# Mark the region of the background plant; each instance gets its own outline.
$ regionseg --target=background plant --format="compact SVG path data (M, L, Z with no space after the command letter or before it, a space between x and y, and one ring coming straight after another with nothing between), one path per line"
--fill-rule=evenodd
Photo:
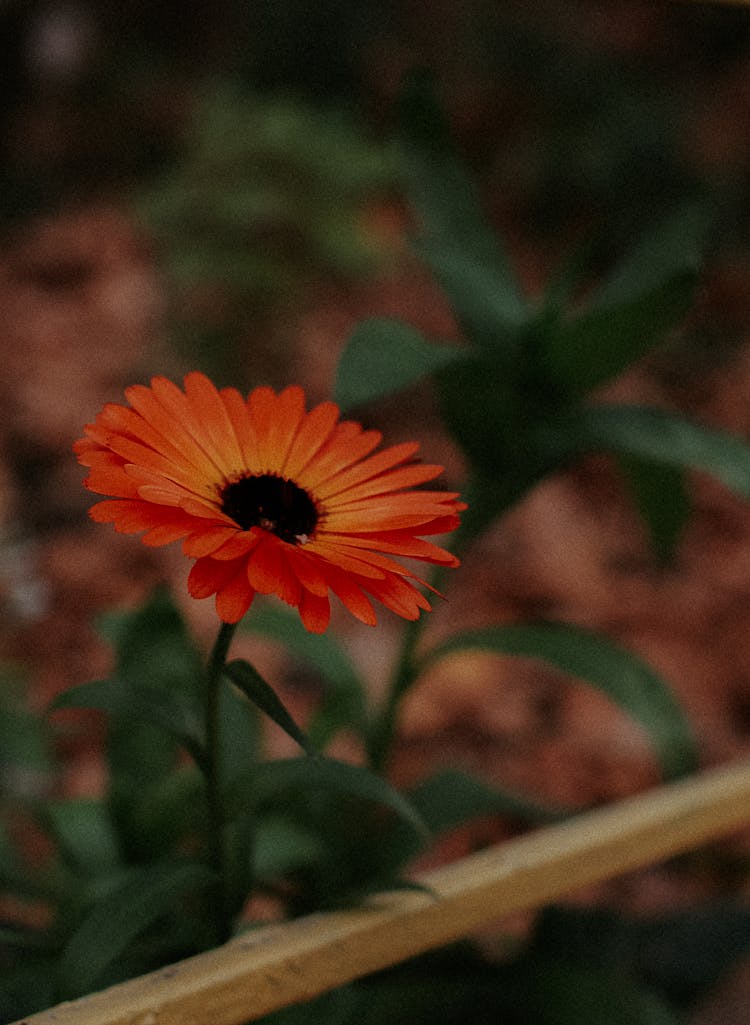
M485 225L473 184L445 145L438 119L422 94L412 94L408 151L414 205L421 215L417 248L451 300L463 334L461 346L436 345L412 327L392 320L369 321L356 329L340 365L336 396L352 410L429 378L447 424L468 462L472 512L459 543L463 549L540 482L589 450L614 452L633 487L662 560L667 563L688 516L689 470L708 471L746 497L748 456L743 442L663 409L611 407L596 389L675 331L689 307L704 253L727 239L727 210L685 184L657 127L640 152L643 171L659 170L656 190L633 191L623 169L632 158L625 118L609 113L632 109L618 77L580 73L592 84L589 113L595 122L603 109L612 144L598 146L601 164L585 165L591 147L571 144L567 130L557 137L553 160L542 160L532 206L542 226L566 226L584 206L604 220L615 196L617 228L602 230L534 301L520 290L500 241ZM95 689L109 716L110 793L105 801L62 800L52 813L11 774L11 825L30 819L56 850L49 873L30 878L12 829L4 847L6 890L54 910L64 929L8 928L6 959L10 1017L33 1001L53 999L181 955L212 941L196 924L185 933L182 913L202 897L204 881L190 859L202 822L196 777L185 754L196 743L190 713L191 683L203 663L173 606L162 594L147 609L105 627L120 654L114 682ZM688 1011L746 944L744 908L731 902L652 922L552 911L542 919L533 938L500 968L469 947L427 959L325 998L317 1008L284 1012L278 1020L388 1020L407 1009L418 1019L491 1020L500 1012L510 1021L600 1020L603 994L621 994L616 1006L626 1021L669 1021ZM565 623L503 626L460 634L431 646L419 627L407 632L385 705L371 708L362 673L334 638L310 639L271 605L248 621L248 629L277 639L326 681L320 705L304 730L312 745L323 751L341 730L354 728L376 765L387 766L401 701L421 673L451 652L479 649L545 660L603 690L650 730L665 776L689 771L698 756L688 727L668 689L641 661L606 640ZM425 841L410 827L390 817L385 792L348 793L343 826L341 789L325 779L313 794L299 791L310 766L302 759L259 773L258 791L235 765L237 805L254 807L255 859L237 867L238 889L251 878L295 913L335 903L396 879ZM407 795L436 836L475 815L500 814L531 822L561 813L448 768ZM256 713L232 691L225 729L237 728L237 760L260 758ZM35 761L34 744L48 743L47 728L17 709L26 726L11 735L28 739L9 751L7 765ZM147 895L122 933L120 949L102 943L101 922L133 901L134 892ZM535 61L552 122L562 79L561 62ZM642 90L639 95L651 126L663 126ZM661 219L665 195L673 197L680 183L680 201ZM576 139L586 138L593 122L582 118ZM48 971L64 949L63 974ZM140 665L155 666L144 683Z

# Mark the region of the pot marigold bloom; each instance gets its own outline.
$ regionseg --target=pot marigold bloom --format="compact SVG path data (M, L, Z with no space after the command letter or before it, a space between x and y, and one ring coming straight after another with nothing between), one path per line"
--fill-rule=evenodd
M326 401L307 412L302 388L290 385L278 394L268 387L256 387L245 400L235 388L217 389L205 375L195 371L184 378L184 391L163 376L125 390L129 406L108 403L73 447L81 463L91 469L84 485L107 498L90 509L93 520L111 523L121 533L143 533L144 544L157 547L182 538L184 554L196 560L187 579L190 594L197 599L215 595L216 611L223 622L237 623L248 610L256 593L274 594L298 610L306 629L323 633L330 618L329 592L333 592L357 619L374 626L376 619L371 597L410 621L431 605L415 585L423 582L392 557L399 556L447 566L459 564L453 555L421 537L455 529L463 505L455 493L417 489L443 472L443 467L417 462L418 443L400 444L377 451L382 435L340 418L338 405Z

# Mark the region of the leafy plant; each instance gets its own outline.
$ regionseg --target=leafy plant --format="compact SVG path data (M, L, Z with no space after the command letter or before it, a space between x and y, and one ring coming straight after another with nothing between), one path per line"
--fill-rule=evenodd
M346 115L289 99L254 96L232 84L213 85L198 100L182 155L138 201L138 210L160 247L175 294L175 327L188 354L199 354L206 366L225 375L237 375L241 360L245 360L248 317L252 320L253 345L258 346L257 327L316 276L357 277L374 269L386 255L387 244L365 229L366 210L392 192L401 174L396 149L367 137ZM265 366L272 365L272 354L264 350Z

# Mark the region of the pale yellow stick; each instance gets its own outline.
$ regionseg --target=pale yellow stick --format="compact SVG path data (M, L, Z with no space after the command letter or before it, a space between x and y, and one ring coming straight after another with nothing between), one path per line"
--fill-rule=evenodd
M240 1025L281 1007L311 998L349 981L457 939L512 912L539 907L576 889L664 859L750 823L750 760L702 774L506 842L421 876L438 898L410 891L380 895L361 909L312 916L283 926L267 927L231 941L227 945L140 978L25 1019L26 1025Z

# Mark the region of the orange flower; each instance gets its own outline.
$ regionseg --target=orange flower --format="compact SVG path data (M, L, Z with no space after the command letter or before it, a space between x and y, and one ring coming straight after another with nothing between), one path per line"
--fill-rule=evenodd
M120 533L143 533L143 543L156 547L182 538L184 554L195 559L187 584L193 598L216 596L216 612L224 622L236 623L248 610L256 593L274 594L298 609L307 630L324 632L330 617L329 590L359 619L372 626L377 621L370 597L411 621L431 605L412 582L423 583L392 556L451 566L459 564L453 555L420 537L455 529L463 505L454 493L413 489L441 474L443 467L416 462L418 443L404 443L374 453L382 434L339 419L339 407L327 401L306 412L303 389L292 385L278 394L268 387L256 387L246 400L233 388L218 390L202 373L187 374L183 391L163 376L125 390L129 406L107 404L74 447L80 462L91 469L85 483L91 491L112 497L93 506L89 513L96 522L111 522Z

